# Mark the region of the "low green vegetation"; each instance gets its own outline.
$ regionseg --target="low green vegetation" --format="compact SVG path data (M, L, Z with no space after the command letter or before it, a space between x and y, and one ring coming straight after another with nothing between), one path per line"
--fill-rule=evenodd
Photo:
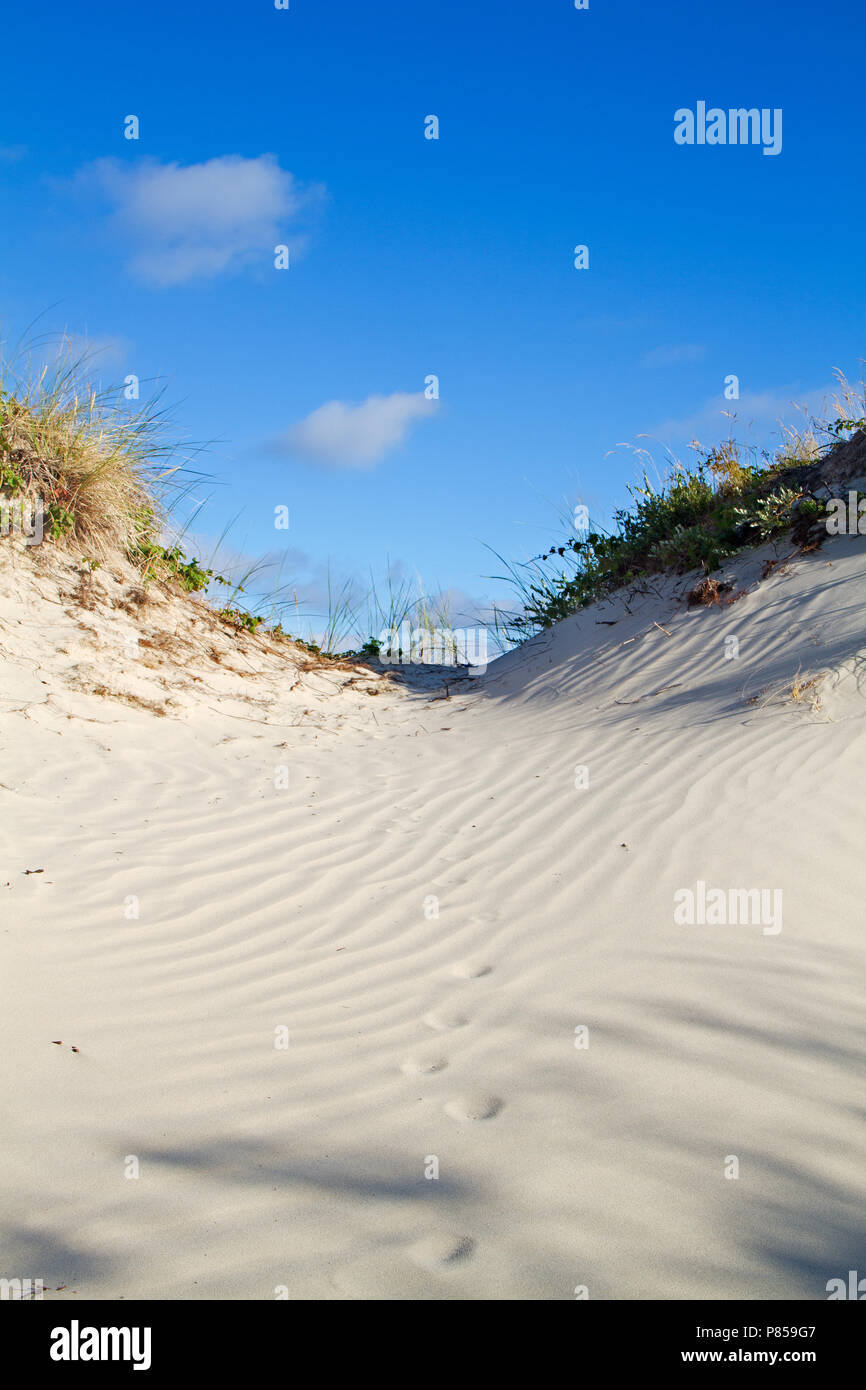
M25 481L22 475L13 468L0 466L0 492L10 497L16 497L25 488ZM0 442L2 442L2 434L0 434Z
M251 633L255 633L264 620L263 616L252 614L244 610L232 607L227 607L219 611L219 617L239 631L245 631Z
M866 428L866 414L843 413L832 423L803 434L788 430L784 446L775 453L742 447L732 439L710 450L698 450L697 461L688 467L678 462L667 480L654 488L645 471L641 482L629 488L633 506L615 511L613 530L591 525L583 535L570 535L541 555L521 565L505 563L523 610L499 619L499 630L518 642L620 589L654 575L700 570L709 575L738 552L792 532L796 545L813 546L825 535L826 496L817 495L817 466L830 448ZM845 383L847 402L854 395Z
M41 498L45 533L54 543L79 546L95 569L103 558L123 554L136 568L144 585L154 581L208 597L216 584L228 590L214 611L235 632L254 634L263 624L273 638L290 640L318 658L373 660L380 654L380 633L399 629L403 623L433 632L452 628L446 594L426 595L419 581L393 574L389 563L384 586L328 583L327 614L303 636L298 600L294 597L294 636L283 628L290 607L285 583L255 599L256 613L236 603L245 583L264 566L254 563L238 583L183 550L183 529L169 526L175 505L187 499L202 477L175 459L178 447L166 438L166 421L157 399L129 410L116 391L95 389L88 382L86 361L61 355L52 370L21 378L0 362L0 496ZM654 488L647 473L630 489L631 505L615 511L611 530L595 523L523 564L504 562L522 605L516 614L496 615L492 637L502 647L521 641L599 599L656 574L697 570L709 575L739 551L790 532L798 546L817 544L824 530L825 500L814 488L815 466L830 449L866 428L866 399L840 376L841 398L835 402L837 419L802 434L787 430L783 447L773 454L740 446L732 439L709 450L696 449L697 459L688 467L676 461L667 479Z

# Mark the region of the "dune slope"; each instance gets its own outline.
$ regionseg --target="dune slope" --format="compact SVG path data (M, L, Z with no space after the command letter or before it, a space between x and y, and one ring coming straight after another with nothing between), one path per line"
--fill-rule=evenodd
M595 606L492 665L483 679L420 690L263 664L249 652L220 675L182 663L187 692L165 707L171 672L130 649L124 614L94 607L79 619L27 557L13 560L0 609L2 745L2 1168L2 1274L43 1278L50 1298L570 1299L582 1288L593 1298L826 1298L825 1283L866 1261L862 1063L866 1026L862 809L866 767L866 546L844 536L759 578L771 548L732 566L737 603L689 609L683 597L695 576ZM726 924L677 921L677 893L766 889L774 916Z

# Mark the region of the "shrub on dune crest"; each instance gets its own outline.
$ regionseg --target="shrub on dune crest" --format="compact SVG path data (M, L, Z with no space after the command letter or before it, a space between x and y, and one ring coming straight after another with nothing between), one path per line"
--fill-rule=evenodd
M792 531L798 544L817 543L826 513L826 500L813 493L819 474L809 475L831 450L866 428L866 399L862 383L854 388L837 372L841 394L833 403L838 419L800 431L785 427L782 444L774 454L740 445L732 438L707 451L695 445L698 460L689 467L676 460L670 476L655 489L645 470L641 482L628 488L633 506L615 511L613 532L594 526L581 536L570 535L543 554L521 565L507 563L508 576L524 606L518 615L499 616L499 628L513 640L521 640L608 595L654 573L684 573L699 568L709 575L737 552Z
M66 357L29 380L16 379L7 363L0 384L0 465L4 490L14 478L14 492L41 499L49 532L56 541L67 535L107 554L112 550L131 553L145 533L150 539L159 527L157 494L160 477L167 476L163 466L170 452L162 437L163 418L153 402L137 411L123 411L114 395L86 384L83 360Z
M0 493L13 498L24 496L42 503L44 532L53 542L76 544L99 556L123 555L141 571L142 579L159 578L190 592L202 591L211 582L230 582L186 556L178 543L164 544L162 539L173 504L183 498L194 480L182 464L171 463L177 446L167 438L167 421L157 397L132 410L124 407L117 390L97 388L89 379L89 359L62 349L52 367L45 367L36 375L18 375L7 361L0 376Z

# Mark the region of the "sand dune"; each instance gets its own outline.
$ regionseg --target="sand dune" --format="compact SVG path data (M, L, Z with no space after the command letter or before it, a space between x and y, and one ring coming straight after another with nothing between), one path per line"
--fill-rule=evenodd
M157 621L105 604L113 577L98 578L91 608L75 606L56 567L8 552L0 611L2 752L3 1266L44 1279L49 1297L307 1299L571 1299L581 1287L593 1298L815 1298L864 1258L862 1057L866 1030L863 840L866 548L846 536L759 579L770 549L744 557L730 572L746 595L730 607L686 608L689 577L586 610L493 664L482 679L417 689L351 668L322 674L250 640L216 638L205 620L191 633L167 603ZM696 887L782 890L782 926L675 922L675 893ZM792 697L796 673L822 679ZM180 649L155 641L174 622Z

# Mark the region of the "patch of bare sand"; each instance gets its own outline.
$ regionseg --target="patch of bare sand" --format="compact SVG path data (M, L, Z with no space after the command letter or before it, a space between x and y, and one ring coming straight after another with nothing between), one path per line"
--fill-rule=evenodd
M269 643L220 631L169 596L136 605L129 576L93 575L93 607L75 597L80 577L22 555L3 558L0 805L2 826L3 1271L44 1279L49 1297L274 1298L571 1299L580 1285L594 1298L825 1298L825 1281L863 1263L863 1058L866 1010L863 848L866 547L845 537L760 577L771 550L744 557L726 578L746 595L731 605L687 606L693 575L596 605L493 664L481 681L418 692L361 669L321 671ZM677 922L677 892L714 888L782 890L782 926ZM821 708L777 694L804 672L821 673Z

